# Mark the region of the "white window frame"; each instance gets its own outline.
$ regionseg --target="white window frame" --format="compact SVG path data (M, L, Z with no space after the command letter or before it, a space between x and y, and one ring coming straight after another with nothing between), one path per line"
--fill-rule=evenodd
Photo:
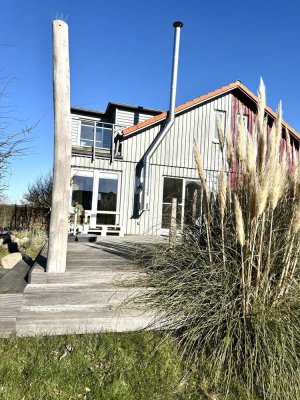
M86 210L90 216L90 227L94 228L98 226L96 222L97 220L97 214L112 214L116 215L116 220L114 226L120 225L120 206L121 184L121 172L117 171L95 170L86 170L74 168L72 171L71 194L70 199L70 210L72 210L72 195L73 177L77 176L90 177L94 178L93 179L92 210ZM97 208L98 196L99 182L99 178L110 179L112 178L112 176L117 178L118 182L117 197L117 202L116 211L98 211Z
M240 116L242 115L244 124L244 128L245 136L249 131L249 116L250 115L246 114L237 113L236 119L236 123L238 124Z
M169 203L163 202L164 178L179 179L183 180L182 181L182 199L181 203L176 205L181 205L181 222L180 227L177 227L177 231L181 232L183 228L184 224L185 206L185 202L186 192L185 194L186 189L186 185L187 181L192 181L199 182L201 185L200 179L183 177L175 176L163 175L162 186L161 198L160 205L161 218L160 219L160 234L164 235L169 234L169 229L167 228L162 228L162 216L163 218L162 212L162 208L163 204L171 204Z

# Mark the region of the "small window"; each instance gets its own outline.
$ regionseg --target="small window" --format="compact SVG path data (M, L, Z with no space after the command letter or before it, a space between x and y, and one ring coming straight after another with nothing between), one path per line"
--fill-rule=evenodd
M226 122L226 111L219 110L215 110L215 127L214 142L219 142L218 127L217 123L219 119L222 128L225 136Z
M249 132L248 131L249 117L247 114L243 114L242 116L243 120L245 133ZM241 114L239 112L237 115L237 124L239 120Z

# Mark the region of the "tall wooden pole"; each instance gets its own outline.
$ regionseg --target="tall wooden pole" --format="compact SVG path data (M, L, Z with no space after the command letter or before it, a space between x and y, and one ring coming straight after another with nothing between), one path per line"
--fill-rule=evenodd
M71 134L70 111L70 82L69 59L68 26L64 21L58 20L53 20L53 80L54 102L54 162L53 185L52 204L49 237L49 241L47 265L47 272L65 272L66 268L66 262L68 231L68 219L70 188L71 170Z

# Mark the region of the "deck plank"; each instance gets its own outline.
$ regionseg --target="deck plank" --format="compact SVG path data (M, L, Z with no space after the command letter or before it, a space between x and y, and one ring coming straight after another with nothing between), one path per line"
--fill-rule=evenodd
M116 332L146 329L153 325L154 315L147 313L140 309L134 309L127 302L147 289L135 287L135 281L145 275L136 269L135 263L137 250L142 250L145 254L150 246L156 246L164 241L160 238L135 236L136 237L105 237L96 242L68 242L67 272L58 274L49 274L44 272L41 267L37 273L31 273L31 283L25 288L21 310L17 315L16 328L17 336L56 335L71 333L79 333L112 331ZM43 251L43 266L47 254ZM129 282L134 284L130 287Z

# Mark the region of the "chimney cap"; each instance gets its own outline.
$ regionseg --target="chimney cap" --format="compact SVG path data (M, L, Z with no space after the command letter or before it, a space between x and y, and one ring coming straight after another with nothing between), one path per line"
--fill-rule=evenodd
M180 21L176 21L173 23L173 27L175 28L180 27L178 28L182 28L184 24L182 24L184 23Z

